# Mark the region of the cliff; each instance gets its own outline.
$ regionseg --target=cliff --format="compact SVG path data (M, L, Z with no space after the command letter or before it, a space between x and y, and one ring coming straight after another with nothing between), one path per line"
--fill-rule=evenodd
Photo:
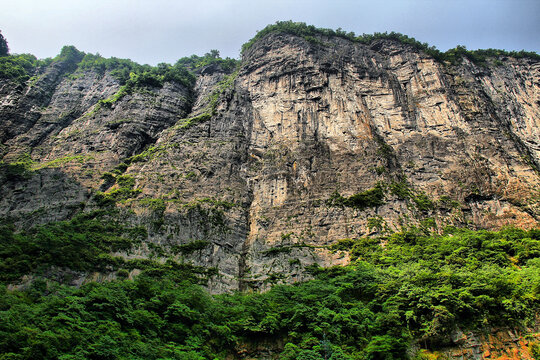
M261 37L245 50L237 70L215 63L195 69L193 82L162 78L160 83L146 82L128 89L109 69L80 66L83 57L60 58L35 70L30 79L22 82L1 80L0 129L2 166L0 216L10 218L19 228L68 219L80 212L112 207L120 210L123 223L145 227L148 236L131 251L117 253L125 258L170 257L185 260L196 266L216 268L220 275L211 279L208 287L217 292L229 289L266 288L271 282L306 280L305 267L314 264L325 266L349 263L348 252L328 249L339 240L379 234L412 226L438 231L447 226L494 229L509 225L528 229L538 227L540 176L540 62L536 59L498 56L476 65L465 56L456 63L440 61L411 45L390 39L376 39L366 44L339 37L319 35L315 38L272 32ZM193 250L175 253L191 245Z
M109 315L92 301L109 301L108 292L125 294L125 300L119 304L113 297L114 321L124 327L137 326L144 316L154 315L144 338L164 358L177 351L178 358L193 350L232 358L293 358L323 349L327 336L348 354L367 354L375 358L392 352L396 358L406 358L405 352L426 358L531 358L538 351L538 230L540 224L540 61L537 57L492 50L488 55L460 50L444 54L400 36L357 37L288 23L268 27L244 46L241 61L216 58L214 54L184 58L174 65L142 66L126 60L104 59L66 46L55 60L37 60L25 55L0 58L0 282L12 288L37 290L40 276L76 287L98 279L96 294L91 286L57 301L44 289L45 313L64 313L63 302L87 308L77 326L94 328L93 321ZM298 284L257 294L245 301L232 296L211 298L180 279L204 284L211 293L267 290L277 283ZM0 347L17 353L17 344L34 338L0 326L7 340ZM99 354L108 342L86 346L90 338L73 341ZM523 228L477 234L457 228L498 230L508 227ZM23 301L1 288L4 303ZM142 271L154 275L155 283L137 277ZM142 345L130 353L143 357ZM133 282L107 282L129 277ZM17 320L23 334L28 324ZM216 313L228 310L234 319ZM171 341L186 347L171 349ZM19 311L17 306L8 306L10 313Z

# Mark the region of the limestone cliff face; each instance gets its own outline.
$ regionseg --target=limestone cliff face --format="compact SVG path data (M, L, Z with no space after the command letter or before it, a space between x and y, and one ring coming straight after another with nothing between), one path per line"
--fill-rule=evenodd
M114 205L123 211L127 223L144 225L150 233L146 242L127 257L170 256L174 247L201 239L207 245L188 255L173 255L195 265L217 268L220 274L209 282L211 291L265 287L275 281L298 281L306 278L305 267L315 263L325 266L348 263L347 252L333 252L327 247L341 239L371 235L412 225L439 229L447 225L495 229L507 225L537 228L540 217L540 62L530 59L507 58L477 66L466 59L459 65L444 64L408 46L389 40L377 40L368 46L339 38L323 38L311 42L296 36L274 33L262 38L244 53L240 68L234 74L213 65L198 71L194 88L172 82L126 95L113 102L98 102L114 95L121 86L110 73L100 74L92 70L67 71L59 61L42 70L35 82L19 85L3 82L0 86L0 150L5 164L29 153L34 163L26 176L14 179L1 175L0 216L13 218L20 227L71 217L75 212L98 208L97 192L109 193L118 187L105 173L134 178L132 193ZM361 202L339 201L359 193Z

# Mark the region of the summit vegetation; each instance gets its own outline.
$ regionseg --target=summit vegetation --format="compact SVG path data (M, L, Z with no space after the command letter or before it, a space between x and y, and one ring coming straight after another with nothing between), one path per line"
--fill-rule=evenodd
M245 54L258 40L271 33L278 33L289 34L302 37L308 41L316 43L320 43L320 37L326 38L337 37L349 40L354 42L368 45L378 40L393 40L412 47L429 55L441 62L447 61L453 63L459 63L464 56L475 63L484 63L487 58L493 58L501 56L508 56L518 58L530 58L540 60L540 55L534 52L523 51L509 51L493 49L467 50L465 46L458 45L458 46L443 53L435 47L398 32L376 32L372 34L367 34L357 35L353 32L347 32L339 28L335 30L324 28L318 28L312 25L308 25L302 22L284 21L279 21L274 24L269 25L259 32L250 40L242 46L241 54Z
M16 54L10 55L7 40L0 34L0 79L9 79L18 83L23 83L34 77L38 77L41 70L53 62L63 61L68 63L71 67L70 72L82 71L92 69L102 74L107 71L119 80L122 85L126 85L126 92L137 86L159 86L168 81L175 81L185 85L192 85L194 81L193 73L206 66L214 64L229 72L234 71L239 65L240 61L230 58L221 58L218 50L212 50L203 56L193 55L179 59L174 65L163 63L154 66L138 64L128 59L110 58L105 58L98 54L87 54L78 50L73 46L65 46L56 58L39 59L29 54ZM286 21L279 21L274 24L268 25L242 46L241 55L245 54L256 42L271 33L278 33L289 34L301 37L312 43L322 43L321 38L339 37L358 43L369 45L378 40L393 40L412 47L429 55L441 62L459 63L464 57L477 64L484 64L490 58L498 60L499 57L529 58L539 60L540 56L536 52L523 51L509 51L497 49L490 49L468 50L465 46L459 45L452 49L442 52L435 47L398 32L389 32L357 35L353 32L348 32L339 28L335 30L317 27L300 22Z

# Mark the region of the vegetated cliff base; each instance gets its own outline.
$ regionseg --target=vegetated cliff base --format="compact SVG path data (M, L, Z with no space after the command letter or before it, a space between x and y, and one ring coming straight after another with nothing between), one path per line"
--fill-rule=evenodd
M526 338L511 330L494 330L489 333L464 333L457 330L452 337L453 346L444 347L436 351L431 351L423 349L417 349L410 351L415 353L415 359L424 360L486 360L490 359L505 360L532 360L536 359L531 349L531 345L539 342L540 336L537 332L533 335ZM239 350L239 354L245 354L247 359L277 359L283 348L283 344L275 343L260 343L255 346L251 345L246 345ZM528 329L533 333L532 329Z
M512 331L494 331L489 334L475 334L471 333L467 334L455 334L459 336L454 339L456 347L443 350L441 352L432 354L433 357L441 356L445 356L450 359L507 359L518 360L529 359L533 360L535 357L531 350L530 343L540 341L540 335L537 333L527 339ZM429 356L429 352L424 353Z
M113 253L125 260L170 258L215 271L208 284L212 291L267 288L273 282L306 280L305 266L348 264L348 252L329 249L339 240L382 234L415 226L426 232L437 232L446 226L495 229L510 225L527 229L538 227L540 176L540 61L528 58L498 57L476 64L464 56L455 63L439 61L409 45L383 38L364 45L339 37L304 37L272 32L246 48L238 68L226 67L218 61L194 68L191 75L169 66L154 70L134 70L130 77L120 78L114 67L100 66L72 53L34 69L30 80L1 82L0 127L2 165L0 214L12 220L20 230L45 222L65 220L80 212L121 211L114 217L127 226L144 228L147 236L130 249Z

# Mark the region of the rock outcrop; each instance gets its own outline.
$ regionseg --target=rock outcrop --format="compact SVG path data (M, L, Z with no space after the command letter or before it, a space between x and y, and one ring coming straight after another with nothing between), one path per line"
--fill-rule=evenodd
M460 64L442 63L411 46L392 40L377 40L367 45L336 37L320 37L314 40L288 34L270 33L245 51L239 69L233 72L214 64L198 70L194 87L167 80L163 86L149 86L115 98L122 86L108 70L102 73L92 69L73 70L58 60L38 72L33 80L19 85L5 81L0 82L0 151L4 164L15 163L26 156L28 167L22 175L10 176L4 171L0 177L0 216L11 218L20 228L68 218L79 212L99 208L107 197L123 212L126 223L147 227L148 240L125 257L173 256L198 266L217 268L219 275L210 279L209 288L216 293L233 289L263 289L274 282L306 279L306 266L347 264L348 253L328 249L337 240L378 234L412 225L437 231L448 225L493 229L511 225L527 228L538 227L540 216L540 62L534 59L505 57L477 65L465 58ZM188 254L176 254L170 249L197 241L201 246ZM132 181L122 194L119 177Z

